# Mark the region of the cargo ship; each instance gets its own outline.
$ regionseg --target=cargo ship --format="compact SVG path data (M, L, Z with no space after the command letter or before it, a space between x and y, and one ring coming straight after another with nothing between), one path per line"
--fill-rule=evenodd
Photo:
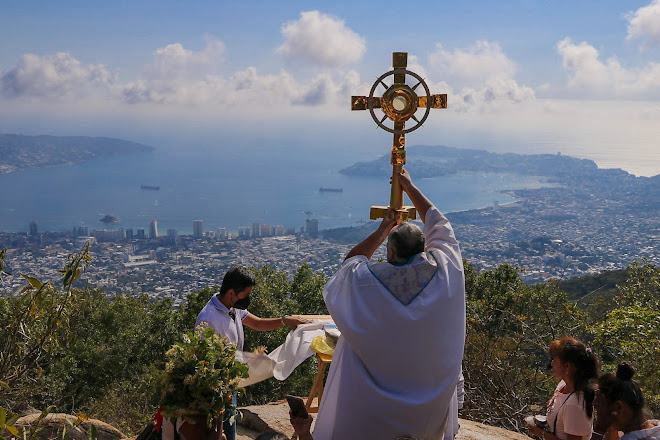
M156 191L160 190L160 186L147 185L143 184L139 187L144 190L156 190Z
M321 186L319 190L321 192L343 192L343 188L333 188L325 187Z

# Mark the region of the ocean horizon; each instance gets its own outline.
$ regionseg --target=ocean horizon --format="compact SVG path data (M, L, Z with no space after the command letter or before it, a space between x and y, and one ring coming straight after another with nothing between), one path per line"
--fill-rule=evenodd
M369 220L370 205L387 205L389 201L389 180L341 175L339 170L356 162L343 155L298 154L291 159L266 150L250 151L238 149L232 152L182 152L167 150L146 154L105 157L71 165L24 170L0 176L0 187L5 188L0 213L0 232L28 232L30 221L37 221L39 232L69 231L76 226L87 226L91 229L144 228L148 231L150 220L157 220L160 234L165 234L167 229L175 229L181 234L192 234L192 220L203 220L205 229L215 230L223 226L232 232L253 222L301 229L307 218L318 218L320 229L355 226ZM546 185L541 179L532 176L476 173L421 179L412 179L443 212L454 212L513 202L514 198L499 191L540 187ZM116 215L121 221L107 226L98 220L106 214ZM342 188L343 192L320 192L319 187ZM159 186L159 190L141 189L141 185Z

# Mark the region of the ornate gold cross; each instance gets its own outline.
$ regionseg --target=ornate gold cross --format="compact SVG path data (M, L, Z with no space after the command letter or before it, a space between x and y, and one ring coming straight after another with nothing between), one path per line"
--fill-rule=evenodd
M393 134L394 138L390 162L393 167L390 200L390 206L400 213L401 222L416 218L416 211L414 207L408 206L403 206L403 192L399 182L398 175L406 161L405 146L405 134L413 131L420 127L426 120L432 108L447 108L447 94L432 95L423 78L411 71L407 70L407 52L393 52L393 69L379 77L372 86L369 96L352 96L351 110L369 110L373 119L379 127ZM388 206L372 206L370 210L370 219L383 218ZM374 97L374 93L380 85L386 89L382 97ZM423 118L419 119L414 115L419 108L426 108ZM406 84L406 74L418 82L412 87ZM415 125L406 130L405 125L410 118L416 121ZM425 94L419 97L415 90L422 84ZM394 79L392 84L388 86L383 80L393 75ZM381 109L384 115L381 119L376 114L375 109ZM393 129L383 123L389 118L393 123Z

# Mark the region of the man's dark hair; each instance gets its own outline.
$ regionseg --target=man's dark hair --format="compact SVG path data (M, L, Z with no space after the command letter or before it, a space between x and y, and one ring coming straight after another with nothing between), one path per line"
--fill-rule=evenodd
M388 245L394 250L396 261L399 263L405 263L409 261L411 257L424 251L425 243L425 238L421 230L418 226L408 222L398 225L389 235L388 240Z
M289 437L282 433L277 431L268 431L259 435L255 440L290 440Z
M234 266L224 276L220 290L220 294L221 296L231 289L236 293L238 293L251 286L256 285L256 278L247 268L240 266Z

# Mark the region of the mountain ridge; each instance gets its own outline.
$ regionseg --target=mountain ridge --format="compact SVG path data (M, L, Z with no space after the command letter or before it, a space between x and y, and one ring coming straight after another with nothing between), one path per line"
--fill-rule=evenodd
M130 154L149 153L154 151L154 147L134 142L116 138L80 136L62 136L40 135L32 136L12 134L0 134L0 174L5 174L26 169L53 166L69 165L75 163L88 161L98 157Z

